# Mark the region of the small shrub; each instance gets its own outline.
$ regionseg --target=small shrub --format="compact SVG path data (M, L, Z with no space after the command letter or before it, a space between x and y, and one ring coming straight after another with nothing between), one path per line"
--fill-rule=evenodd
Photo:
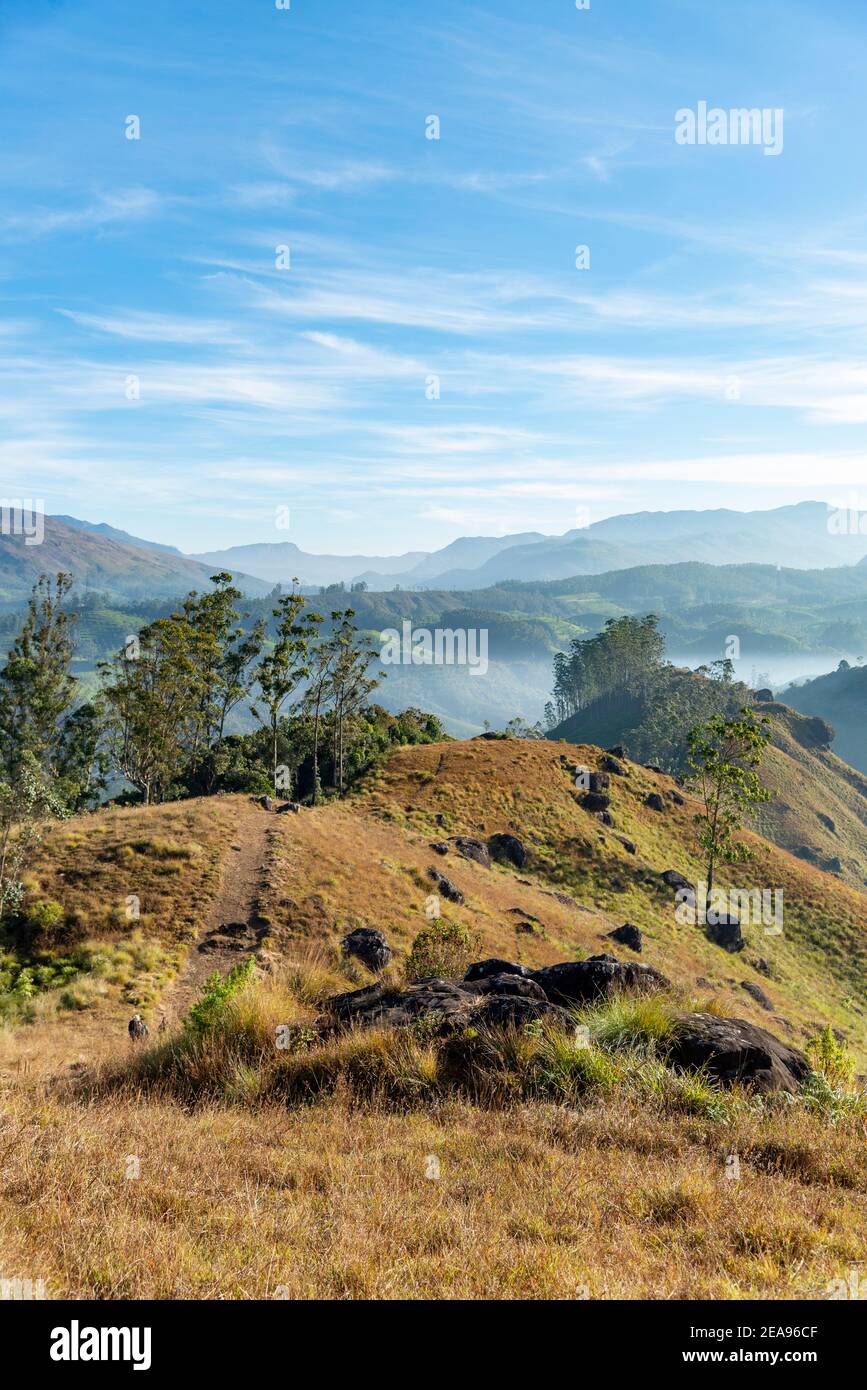
M23 913L24 922L40 935L50 933L64 917L64 910L61 904L51 900L40 900L27 906Z
M826 1028L821 1030L806 1043L805 1052L813 1071L823 1077L833 1089L851 1089L855 1074L855 1061L845 1044L838 1041L830 1024Z
M475 953L475 942L472 934L466 926L440 919L431 923L416 935L406 966L407 979L413 982L436 976L447 978L463 977Z
M206 981L200 999L191 1007L184 1026L194 1034L202 1034L214 1031L219 1025L225 1014L228 1005L250 979L255 962L251 955L243 962L234 967L224 977L215 971Z

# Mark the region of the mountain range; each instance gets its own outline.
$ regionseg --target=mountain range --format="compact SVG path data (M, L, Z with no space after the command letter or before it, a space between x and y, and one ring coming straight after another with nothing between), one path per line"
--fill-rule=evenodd
M134 536L107 523L93 523L65 515L46 517L44 544L30 545L8 525L0 533L0 597L10 603L26 596L37 573L65 569L82 584L125 599L170 597L205 583L216 568L230 570L245 593L255 597L297 577L305 588L364 582L370 590L476 590L506 581L547 582L644 566L693 561L715 566L757 563L813 569L853 566L867 561L867 538L855 528L841 532L825 502L805 502L766 511L740 512L724 509L705 511L644 512L614 516L556 537L530 531L503 536L461 537L435 552L408 551L394 556L313 554L290 542L265 542L187 555L171 546Z

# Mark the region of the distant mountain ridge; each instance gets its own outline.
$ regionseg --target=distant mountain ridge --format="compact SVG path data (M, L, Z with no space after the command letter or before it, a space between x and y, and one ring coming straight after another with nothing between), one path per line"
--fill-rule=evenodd
M114 528L67 522L55 517L45 517L42 542L28 544L25 536L13 526L0 533L0 600L10 604L23 603L40 574L55 574L62 571L72 575L79 590L91 590L108 593L114 599L134 602L178 598L190 590L207 588L213 569L198 563L170 549L139 542L121 543L108 534ZM236 573L238 586L251 595L265 595L270 587L261 580Z
M127 599L174 597L203 584L218 568L230 571L246 594L258 596L298 578L304 588L364 582L370 590L387 592L398 589L465 593L503 584L560 584L574 578L620 574L622 583L631 572L649 573L693 563L717 570L747 565L820 572L864 565L867 536L836 533L828 524L831 511L825 503L807 502L762 512L707 511L647 512L616 516L554 537L531 531L503 536L461 537L435 552L409 551L389 557L315 554L303 551L294 541L264 542L189 555L167 545L138 537L104 522L95 523L64 515L45 518L45 543L24 545L26 539L5 524L0 533L0 601L15 602L27 593L35 575L64 568L85 585Z
M693 561L716 565L758 563L804 568L840 567L867 562L867 537L856 534L838 534L828 525L831 509L823 502L805 502L769 510L743 513L726 509L707 511L642 512L611 517L555 537L532 532L495 537L463 537L432 553L414 552L390 558L312 555L291 543L263 543L192 555L193 559L220 566L236 567L271 583L286 583L296 576L305 584L351 583L363 580L372 589L407 588L478 589L507 580L549 581L646 565Z

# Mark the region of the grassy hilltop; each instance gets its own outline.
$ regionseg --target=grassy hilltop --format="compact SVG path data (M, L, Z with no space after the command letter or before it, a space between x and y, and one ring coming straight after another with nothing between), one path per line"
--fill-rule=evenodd
M9 1013L0 1048L4 1109L0 1145L0 1264L8 1272L45 1278L50 1292L90 1297L815 1297L863 1256L866 1172L863 1110L815 1087L803 1097L764 1096L671 1069L664 1048L678 1017L692 1010L747 1019L799 1048L830 1022L864 1071L867 898L836 876L747 831L756 858L725 873L725 883L783 888L786 926L780 937L745 926L745 950L729 956L697 927L679 925L664 870L699 878L690 803L669 778L624 760L625 775L611 777L611 828L577 804L572 767L599 767L600 749L539 741L484 739L396 749L345 801L279 817L233 795L150 808L106 809L56 827L30 885L34 990ZM431 867L447 875L464 900L441 905L448 922L466 929L474 960L494 955L532 968L607 952L657 967L671 984L663 994L578 1010L592 1043L579 1054L535 1029L464 1040L474 1067L456 1071L456 1050L424 1030L372 1030L318 1039L314 1026L326 999L374 978L339 952L341 937L358 925L382 929L395 951L388 978L400 984L426 917ZM183 1026L211 968L224 972L250 958L257 967L210 1030ZM450 837L514 834L529 852L523 869L463 859ZM643 931L640 958L606 936L627 921ZM148 1047L131 1047L125 1021L138 1009L152 1028ZM279 1027L291 1029L291 1047L274 1046Z

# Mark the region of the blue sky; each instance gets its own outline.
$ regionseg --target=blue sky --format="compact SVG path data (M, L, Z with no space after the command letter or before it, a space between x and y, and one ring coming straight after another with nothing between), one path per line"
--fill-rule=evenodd
M0 495L44 499L46 511L105 521L188 550L287 538L307 550L384 554L439 547L459 535L535 529L555 533L617 512L676 507L768 507L815 496L839 503L866 492L863 439L867 415L867 187L865 172L867 9L850 3L596 0L583 12L570 0L387 0L293 0L287 12L267 0L46 0L4 0L0 12L0 157L4 195L0 212ZM675 113L705 100L712 106L784 109L784 151L675 143ZM140 117L140 140L126 139L127 116ZM577 246L589 246L590 269L575 268ZM427 117L440 118L440 140L426 139ZM289 267L278 268L276 247L289 246Z

